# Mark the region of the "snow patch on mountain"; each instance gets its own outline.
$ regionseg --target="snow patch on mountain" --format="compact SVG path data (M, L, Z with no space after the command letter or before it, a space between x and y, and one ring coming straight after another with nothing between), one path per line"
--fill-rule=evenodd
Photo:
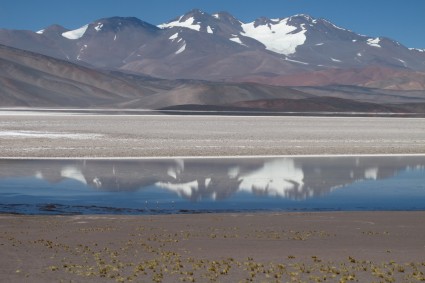
M178 38L179 34L180 33L177 33L173 34L173 35L168 38L173 41L174 40Z
M295 18L303 18L308 21L311 22L316 23L317 21L307 14L296 14L292 16L291 15L290 19Z
M185 52L186 47L186 43L184 42L183 46L179 48L180 49L175 52L176 55L182 53L184 50Z
M338 62L338 63L343 61L333 58L329 58L334 62Z
M162 29L176 27L181 27L188 28L193 30L200 31L201 26L199 24L195 24L195 20L194 17L191 17L185 20L186 21L181 21L182 19L182 17L180 17L179 20L168 23L165 23L157 26Z
M309 65L309 63L300 61L287 58L283 59L290 62L306 65Z
M211 27L209 26L207 26L207 32L211 34L213 34L213 31Z
M396 60L402 63L404 67L407 67L407 65L405 61L401 59L395 58Z
M244 46L246 46L240 39L239 37L235 37L228 39L230 40Z
M81 56L84 52L86 48L87 50L88 45L84 44L86 45L84 45L81 47L77 57L77 60L81 61L79 60L81 60Z
M381 48L381 45L379 45L380 41L380 38L378 37L376 38L371 39L373 38L371 38L367 40L367 44L371 46Z
M281 20L275 20L270 23L256 26L254 22L241 25L243 30L242 35L253 38L265 45L268 50L281 54L288 55L295 53L298 46L303 45L306 40L306 35L305 37L306 30L303 24L301 26L301 31L294 33L298 28L289 24L288 22L288 18Z
M45 30L43 29L36 32L38 34L43 34Z
M414 51L421 52L425 52L425 49L412 48L408 48L409 50Z
M77 29L62 33L62 36L69 39L74 40L79 39L83 36L86 31L88 27L88 24Z
M94 27L95 30L99 32L99 30L100 32L103 26L103 24L102 23L98 23L98 25Z

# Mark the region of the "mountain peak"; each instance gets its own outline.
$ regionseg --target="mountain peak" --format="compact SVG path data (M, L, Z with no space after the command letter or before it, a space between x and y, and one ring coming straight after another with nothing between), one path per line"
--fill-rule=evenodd
M98 33L111 32L117 33L118 32L128 28L135 29L141 29L146 30L150 32L155 32L159 28L155 26L141 20L135 17L112 17L106 18L99 19L83 26L77 29L63 32L62 35L64 37L73 40L79 39L86 35L93 35Z
M61 34L65 32L69 31L69 29L67 29L62 26L57 24L54 24L36 32L37 34L50 35L56 35Z
M0 43L49 55L62 59L84 63L99 67L134 71L164 78L193 78L226 79L254 74L272 76L300 72L324 70L331 68L361 68L371 65L376 65L393 68L407 68L420 71L425 70L424 58L425 52L409 50L397 42L381 37L372 37L360 35L337 26L325 19L316 19L306 14L297 14L289 17L273 18L262 17L248 23L243 23L227 12L222 11L211 14L198 9L194 9L168 22L157 27L134 17L114 17L98 19L78 29L70 31L59 26L50 26L38 34L28 31L0 31ZM413 88L418 86L407 86Z
M291 18L303 18L309 21L314 21L315 19L309 15L307 14L297 14L290 17Z
M239 24L239 25L243 23L242 22L229 13L225 11L222 11L212 14L212 17L222 22L227 23L232 25Z
M194 9L185 14L166 23L164 23L157 26L162 29L168 28L179 27L181 27L188 28L193 30L200 31L201 27L200 22L201 24L201 18L204 18L206 15L211 17L211 16L198 9Z
M271 19L267 17L260 17L255 20L254 23L255 26L266 25L275 25L283 22L296 23L306 23L313 24L317 22L318 21L314 18L306 14L297 14L292 16L284 18L273 18Z
M209 14L199 9L192 9L179 17L175 18L168 22L168 23L175 22L184 22L192 18L193 18L198 21L202 20L203 19L208 19L213 17Z
M224 20L231 21L229 16L225 15L226 14L221 14L221 16L217 14L211 15L203 11L198 9L194 9L185 14L166 23L157 26L162 29L169 28L175 28L175 27L192 29L192 30L211 33L214 33L213 29L216 29L218 24L221 20L220 21L220 16Z
M153 29L157 29L157 27L139 19L140 18L134 17L111 17L107 18L102 18L91 23L92 27L93 26L96 31L100 31L104 29L109 29L115 30L127 27L140 27Z

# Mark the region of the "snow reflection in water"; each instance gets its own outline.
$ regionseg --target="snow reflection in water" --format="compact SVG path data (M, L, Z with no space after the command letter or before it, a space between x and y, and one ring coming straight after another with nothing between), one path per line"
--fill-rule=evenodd
M425 210L425 156L361 156L357 157L311 157L196 159L89 160L0 160L0 213L49 213L53 214L74 213L118 213L137 214L160 213L240 211L369 210Z

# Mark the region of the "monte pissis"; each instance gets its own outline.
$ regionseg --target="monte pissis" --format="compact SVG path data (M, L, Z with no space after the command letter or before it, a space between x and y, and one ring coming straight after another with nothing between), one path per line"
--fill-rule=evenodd
M277 19L259 18L249 23L244 23L226 12L211 14L197 10L193 10L168 22L156 26L135 18L116 17L100 19L74 30L69 30L59 25L53 25L39 31L9 30L0 29L0 106L40 106L146 108L153 109L179 105L210 105L234 108L289 110L356 111L366 108L370 111L399 112L422 111L425 100L425 51L420 49L408 48L393 39L361 35L338 26L324 19L318 19L303 14Z

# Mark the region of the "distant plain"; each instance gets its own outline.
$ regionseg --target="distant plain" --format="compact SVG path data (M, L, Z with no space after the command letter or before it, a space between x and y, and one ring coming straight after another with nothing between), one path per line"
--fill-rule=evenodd
M0 157L7 158L15 157L26 158L105 158L112 157L119 158L197 156L309 155L344 154L423 154L425 150L425 118L367 117L299 117L241 116L195 116L173 115L102 115L57 113L45 112L35 115L28 113L1 112L0 129Z

